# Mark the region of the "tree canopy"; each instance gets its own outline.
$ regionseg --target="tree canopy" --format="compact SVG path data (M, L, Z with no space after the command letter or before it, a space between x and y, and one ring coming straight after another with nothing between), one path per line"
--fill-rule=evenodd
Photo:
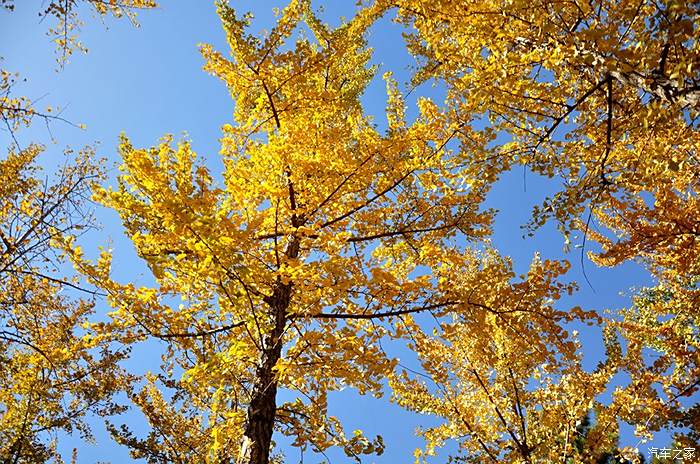
M103 177L93 146L79 150L67 149L62 153L50 150L60 167L49 175L42 168L40 158L46 147L38 143L20 144L19 133L38 119L49 123L71 123L50 107L42 111L28 98L15 93L18 75L0 68L0 114L10 142L0 162L0 461L4 464L63 462L57 447L58 433L78 433L87 440L92 438L91 414L112 415L125 410L113 401L113 395L120 391L118 362L125 358L128 347L116 347L85 331L95 316L95 290L83 287L56 246L64 241L70 243L96 225L89 203L91 184ZM41 14L52 16L60 25L47 32L59 50L58 62L63 64L72 50L79 45L72 31L78 24L77 8L83 3L89 3L102 16L108 12L118 16L137 6L148 6L151 2L51 1ZM12 0L3 0L0 5L11 12L14 7Z
M0 232L6 250L0 256L1 372L6 372L0 401L3 462L45 462L60 459L45 433L55 428L91 434L90 415L106 416L111 439L148 463L264 464L290 461L274 442L284 436L293 447L321 454L336 446L357 463L392 446L381 437L348 430L329 410L329 394L348 387L432 418L434 425L417 430L425 445L414 452L415 462L434 462L441 447L449 450L449 462L640 462L639 449L619 442L620 423L631 424L641 439L661 430L672 431L678 448L697 449L698 429L700 270L700 178L698 120L700 104L699 3L674 1L472 1L379 0L360 2L353 16L331 27L310 0L291 0L276 12L274 27L261 34L250 33L252 18L222 0L216 3L229 51L202 44L205 71L222 80L234 103L233 119L221 128L218 172L188 139L164 135L153 147L139 147L124 133L119 138L120 173L114 184L103 179L95 153L87 148L53 185L41 184L34 175L39 146L21 149L15 139L2 165ZM517 166L550 179L556 190L533 210L525 231L536 241L538 228L555 223L565 248L574 243L581 248L580 262L615 268L630 260L644 267L655 285L636 289L628 308L611 308L605 300L584 308L561 303L579 288L567 275L569 261L534 255L526 272L518 275L514 261L493 246L495 216L487 197L496 183ZM112 265L120 258L104 247L97 260L84 255L78 231L94 222L83 213L89 189L92 202L119 215L125 234L152 275L153 286L114 278ZM406 49L416 61L405 89L391 70L380 76L372 61L372 30L390 20L403 29ZM59 29L51 29L62 63L80 44L72 35L79 1L51 2L43 14L56 17ZM12 76L3 71L1 113L11 133L39 115L27 98L11 97ZM163 346L160 370L138 376L122 363L132 349L156 340ZM386 85L386 128L376 123L362 99L371 83L380 77ZM602 330L604 357L594 369L586 369L580 330ZM98 13L118 16L155 5L151 1L88 2ZM114 393L123 393L148 427L123 422ZM384 346L391 342L409 351L419 367L404 364ZM423 93L428 83L446 91L440 100ZM417 116L406 116L414 100ZM66 259L76 272L64 274Z

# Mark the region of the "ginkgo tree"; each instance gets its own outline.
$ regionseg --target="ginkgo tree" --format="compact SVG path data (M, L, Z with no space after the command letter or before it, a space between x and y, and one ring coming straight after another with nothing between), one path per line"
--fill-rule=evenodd
M80 433L87 438L93 434L84 419L88 412L111 414L121 410L109 400L117 390L116 362L124 358L124 350L112 349L97 338L81 334L81 325L85 325L94 312L93 302L86 299L69 298L61 290L89 291L79 287L64 271L51 242L61 236L73 236L92 224L82 205L89 192L90 183L100 174L91 162L92 152L81 153L75 164L67 166L61 173L57 182L51 184L38 180L35 159L40 152L39 147L33 146L18 152L11 151L0 163L0 311L0 463L35 463L58 459L55 436L59 431Z
M294 446L322 452L331 446L342 446L349 456L383 452L382 438L369 439L359 431L347 435L338 419L327 414L327 393L350 385L360 393L382 393L382 381L392 373L395 363L381 348L381 338L403 338L410 334L408 315L443 318L454 313L483 320L496 291L516 299L517 291L502 286L510 277L505 263L481 264L479 251L464 246L489 234L491 214L480 207L494 176L464 156L484 152L490 137L473 131L468 120L458 121L428 98L419 99L416 121L406 121L404 100L391 76L386 74L388 130L381 134L364 112L359 99L374 74L364 36L378 16L375 9L363 9L348 22L334 29L321 23L307 1L292 1L279 15L275 27L261 39L247 34L248 19L221 2L218 9L231 51L230 59L204 45L205 69L223 79L235 102L234 123L223 127L221 155L224 168L218 183L187 141L175 143L169 135L153 148L135 148L125 135L121 141L122 172L117 189L96 188L95 199L118 212L138 254L147 262L158 284L152 289L110 279L111 254L106 250L94 265L72 250L73 260L94 284L105 290L113 308L110 322L94 327L105 334L119 333L124 344L154 337L168 341L162 373L148 375L145 386L129 392L153 428L145 439L134 435L127 426L111 426L116 439L150 462L217 462L268 463L274 429L292 438ZM556 321L568 317L543 306L542 317L550 338L566 339ZM521 334L533 344L545 336L538 325ZM297 398L278 405L277 390L286 389ZM562 291L549 276L543 293ZM521 310L525 316L537 303ZM307 32L297 36L301 24Z
M600 364L594 372L587 372L582 365L582 347L574 334L563 328L569 321L582 320L592 324L597 322L596 313L587 313L577 308L565 312L554 308L555 301L576 289L576 285L557 282L568 269L568 264L534 259L527 274L514 284L510 262L492 253L482 264L482 272L470 272L451 281L454 288L464 286L471 294L480 295L479 311L453 312L450 319L440 320L437 329L429 331L415 321L404 321L412 350L417 354L423 371L402 367L390 378L393 400L407 409L441 418L438 425L418 430L426 443L424 449L416 449L416 462L425 462L447 443L456 440L459 452L450 455L457 462L591 462L616 446L617 418L607 410L598 415L596 426L590 431L586 448L576 448L579 422L598 402L598 396L605 391L616 370L614 349L610 350L608 361Z
M618 368L630 374L630 384L615 391L611 414L636 425L641 437L674 423L690 427L692 437L698 434L698 406L690 399L698 390L698 289L700 245L697 213L700 173L698 161L698 113L700 93L700 46L698 36L700 6L697 2L600 0L592 2L502 1L440 1L405 0L377 2L388 11L396 12L396 20L412 30L406 35L408 48L420 61L413 78L416 84L433 79L447 86L447 104L457 116L483 117L489 121L486 130L502 133L507 142L494 147L491 158L473 157L474 162L488 163L499 172L520 164L541 175L562 180L562 188L533 211L532 229L554 219L567 238L578 233L583 255L587 243L598 242L603 252L591 255L597 265L614 267L631 260L644 264L659 286L642 291L632 306L605 320L609 331L624 337L626 350L617 359ZM698 444L686 439L687 446Z
M104 17L110 15L116 18L126 17L135 25L139 25L136 21L136 12L141 9L155 8L158 4L153 0L49 0L39 4L39 16L43 19L50 18L51 23L48 29L47 34L56 45L57 59L60 66L64 66L71 55L76 51L87 52L87 47L80 41L79 34L80 27L86 22L83 18L86 11L92 10L98 17ZM0 9L12 11L16 8L15 0L0 0Z
M443 422L421 432L428 445L415 456L426 460L450 439L459 442L458 459L475 462L590 462L616 448L618 418L638 425L640 435L675 422L696 426L692 411L673 413L697 387L697 222L692 214L697 208L697 4L690 2L573 2L379 0L361 5L353 18L334 29L324 24L306 0L293 0L278 14L274 28L260 37L248 34L249 20L221 1L217 9L230 46L230 57L204 45L205 70L223 80L236 104L232 123L222 127L220 156L224 170L214 173L186 140L177 142L169 135L151 148L136 148L126 135L120 139L121 173L116 187L95 186L95 200L118 213L139 256L147 263L157 284L147 287L111 278L112 252L91 263L68 237L60 240L77 268L109 296L110 320L89 325L98 338L127 346L155 338L166 342L162 370L135 382L119 382L151 425L146 437L137 436L128 425L108 425L116 441L129 447L133 456L154 463L226 462L263 464L274 460L274 431L288 436L294 446L319 452L338 445L352 458L384 451L383 439L345 432L341 421L328 413L328 394L349 385L361 394L382 395L387 378L396 404L439 417ZM613 319L579 308L562 310L556 302L576 286L562 283L569 264L535 258L528 273L517 277L510 262L489 247L492 213L482 206L492 183L517 164L564 183L562 189L533 211L532 229L554 219L567 239L575 233L603 247L595 261L611 267L631 259L643 262L659 281L659 289L641 295L634 308ZM418 97L416 120L406 119L407 103L390 73L383 75L387 85L386 130L378 130L360 100L375 73L365 37L378 19L395 12L407 28L408 49L421 63L412 83L437 82L448 90L444 103ZM568 326L574 321L605 325L606 359L591 373L582 368L582 348ZM380 342L390 339L407 343L421 361L423 372L416 374L385 353ZM611 405L599 401L621 369L632 375L630 384L613 392ZM597 419L582 446L580 421L593 408ZM650 366L643 350L652 345L662 353L662 360ZM292 400L279 402L278 391L291 394Z
M110 415L123 410L112 401L113 394L120 389L117 363L125 357L126 348L110 346L108 342L86 332L88 321L94 317L94 292L81 287L54 246L95 226L88 204L90 184L102 176L94 151L88 147L76 153L69 149L59 155L64 160L51 176L40 168L40 158L46 148L37 143L20 144L21 131L38 118L47 122L69 122L49 110L38 110L29 98L16 95L17 75L0 68L0 118L7 133L7 152L0 160L0 461L4 464L63 462L57 438L60 433L77 433L90 440L93 431L86 418L91 413ZM65 23L66 30L76 19L73 11L78 2L49 2L46 13ZM118 15L129 7L146 6L151 2L124 2L120 3L90 2L102 14L109 12ZM63 60L73 45L56 39ZM3 0L0 7L12 11L14 2Z
M47 35L55 45L57 54L57 62L61 68L67 63L69 57L77 50L87 53L87 49L79 40L79 28L85 22L81 18L81 13L90 9L100 17L111 15L116 18L128 17L134 25L139 25L136 21L136 10L156 7L156 2L152 0L52 0L43 4L39 14L42 19L49 18L52 22L47 31ZM12 133L20 127L27 127L35 118L46 122L55 121L70 122L56 113L56 108L49 107L45 109L37 108L36 103L26 96L16 94L19 74L0 67L0 115L4 128ZM0 0L0 14L10 14L16 7L14 0Z

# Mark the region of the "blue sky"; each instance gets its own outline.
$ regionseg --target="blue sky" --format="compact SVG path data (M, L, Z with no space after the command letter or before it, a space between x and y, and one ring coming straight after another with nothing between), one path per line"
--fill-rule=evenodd
M61 160L61 152L67 146L75 148L97 143L98 156L106 158L112 179L118 159L116 152L117 137L123 130L136 146L151 146L164 134L187 135L198 152L216 172L220 127L231 120L233 105L224 84L200 70L203 63L196 44L209 43L219 50L228 51L212 1L182 1L162 0L160 9L140 13L141 28L135 29L127 21L99 20L86 10L82 13L87 21L80 33L89 55L75 54L62 72L56 72L55 52L45 32L48 27L37 15L42 2L17 2L15 13L0 12L0 56L4 57L2 68L20 73L29 80L17 86L16 92L34 99L42 97L40 104L63 107L62 116L76 123L86 123L86 131L56 122L48 129L39 122L17 134L21 144L39 140L48 147L41 161L49 169ZM521 167L499 180L491 193L486 206L498 209L493 243L503 253L512 256L517 273L526 271L536 250L546 259L568 258L573 264L568 278L579 282L581 289L575 295L560 302L562 307L579 305L586 309L616 308L628 304L629 288L651 283L648 276L632 263L613 269L599 269L585 259L585 265L592 287L584 282L578 247L568 255L563 254L563 239L552 225L545 226L533 238L523 239L521 226L529 219L532 207L558 188L557 183L528 173L526 190ZM415 425L428 423L425 418L404 412L382 400L358 396L346 391L331 397L331 413L343 418L347 432L360 427L370 436L381 432L388 447L385 455L366 461L380 463L411 462L414 448L422 444L412 436ZM115 252L115 278L134 279L143 284L150 283L147 270L136 257L128 240L123 236L118 218L112 212L100 210L96 214L105 228L86 237L83 247L89 254L95 253L98 245L111 245ZM373 61L380 66L378 76L390 69L401 83L408 79L407 67L411 62L402 44L399 28L386 19L373 29L369 41L375 52ZM97 445L81 445L77 437L66 439L65 450L75 445L80 449L79 462L91 463L100 460L116 463L131 462L127 452L107 440L97 424ZM378 77L364 97L367 113L373 114L380 127L384 122L385 85ZM280 1L232 2L239 10L252 9L256 14L255 28L269 27L273 19L271 11ZM586 366L593 368L602 355L600 333L585 327L582 331ZM351 16L355 2L326 1L324 17L333 25L341 15ZM139 369L157 368L159 360L147 346L135 352ZM137 417L127 416L123 419L139 431ZM627 430L623 434L624 444L635 444L635 440ZM10 141L7 132L0 132L0 143L6 146ZM334 462L347 462L341 453L331 453ZM441 90L427 88L422 92L439 96ZM667 437L660 437L653 446L667 445ZM291 463L299 454L291 450L287 455ZM318 462L307 455L305 462Z

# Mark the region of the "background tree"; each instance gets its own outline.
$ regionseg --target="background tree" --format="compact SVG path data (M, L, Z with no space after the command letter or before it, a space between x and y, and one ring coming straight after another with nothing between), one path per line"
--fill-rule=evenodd
M34 145L20 152L11 152L0 164L0 237L2 245L0 265L0 463L38 463L60 458L56 450L56 433L78 431L88 439L92 434L83 417L90 411L106 414L119 410L109 399L116 389L115 363L124 356L80 329L94 312L91 301L71 298L63 293L64 289L83 290L64 271L56 251L52 247L52 240L66 234L75 234L92 224L82 208L91 183L99 174L92 164L92 152L82 153L76 162L63 169L55 183L49 184L38 180L35 159L40 150Z
M647 461L643 454L632 451L628 451L625 456L621 455L618 443L606 450L600 450L597 446L596 433L600 427L594 414L589 413L580 420L576 428L577 437L574 444L578 453L584 456L589 455L596 464L642 464Z
M292 1L279 15L275 27L261 39L245 33L248 21L222 2L218 8L232 53L228 59L204 45L205 69L223 79L236 102L234 124L224 126L221 152L224 170L217 183L186 142L174 144L169 136L154 148L140 149L121 139L122 172L117 189L96 189L96 200L118 212L139 255L147 262L158 284L152 289L114 282L109 274L111 256L106 252L96 265L74 255L75 264L106 292L115 310L102 331L121 333L124 344L154 337L169 342L161 374L148 376L146 388L130 391L133 402L141 408L152 429L146 438L138 438L126 427L112 427L117 441L131 447L133 455L154 462L221 462L268 463L274 428L292 438L294 446L319 452L338 444L350 456L383 451L382 439L369 440L359 432L346 436L339 420L327 414L327 393L351 385L360 393L381 394L381 383L395 365L382 348L381 339L409 337L410 313L442 318L456 312L466 318L485 319L493 287L505 294L509 271L496 262L480 265L479 252L466 245L490 232L490 214L480 206L494 176L490 171L466 161L464 153L482 153L489 138L474 132L467 121L456 121L428 99L419 99L419 116L411 125L405 120L403 98L388 75L387 132L381 135L364 112L359 99L373 74L364 37L377 15L367 8L335 30L321 23L306 1ZM562 331L555 323L565 315L546 313L542 322L554 336ZM279 405L277 390L285 389L296 398ZM557 274L558 265L548 263L544 272ZM558 288L552 278L543 277L542 285ZM302 25L310 31L291 40ZM536 328L522 335L532 338Z
M53 24L48 27L47 35L55 43L57 52L57 61L60 67L64 66L69 58L76 49L87 53L87 48L80 42L78 33L83 22L80 17L79 13L82 9L91 8L100 18L109 14L117 18L128 17L134 25L138 25L135 14L137 10L157 7L154 0L51 0L41 4L42 10L38 13L42 20L49 17ZM0 68L0 117L3 121L6 129L12 133L21 126L29 125L33 119L41 119L47 122L57 120L66 123L70 122L56 114L56 109L49 107L44 110L36 108L35 103L25 96L18 96L13 93L13 89L17 84L19 74ZM0 0L0 11L11 12L15 9L15 0Z
M381 394L381 379L390 375L397 403L444 418L444 423L425 432L428 455L447 439L457 439L465 454L457 457L479 461L595 460L616 447L618 417L650 429L649 410L661 410L659 428L678 418L670 412L679 402L658 400L659 385L672 395L692 393L695 386L696 293L691 280L697 272L697 228L691 217L697 196L697 7L696 3L612 2L429 2L374 2L336 30L323 25L305 1L290 1L269 33L258 38L245 33L250 21L222 3L218 9L232 50L230 59L204 46L205 68L225 81L236 104L234 123L223 127L221 155L224 167L217 181L185 141L175 144L170 136L151 149L141 149L122 138L123 174L116 189L97 188L97 200L120 213L128 235L158 281L153 289L112 281L109 252L93 265L63 240L76 265L107 293L115 309L109 322L92 327L104 338L116 334L126 346L152 337L168 342L162 371L124 388L152 425L146 438L136 437L128 427L110 427L116 439L150 462L269 462L274 428L292 438L295 446L320 452L338 444L352 457L383 450L383 441L345 433L339 420L327 414L327 394L350 384L361 393ZM583 371L575 335L564 332L570 321L604 322L595 312L555 310L553 299L574 288L557 283L566 264L535 261L528 276L519 277L482 239L490 234L491 214L481 208L486 193L499 176L517 164L563 182L563 188L533 212L532 230L553 218L567 237L577 232L603 246L597 263L612 266L632 258L644 262L662 286L677 288L678 305L662 299L648 307L648 320L633 315L607 321L608 361L591 374ZM393 8L414 32L407 44L421 64L413 84L434 79L448 89L444 108L426 98L418 100L419 116L413 124L405 120L405 100L388 74L387 132L380 133L363 110L359 99L373 75L364 35L377 18ZM395 373L396 362L383 352L382 340L408 339L436 387L427 387L409 374ZM594 403L614 373L622 369L634 374L629 387L614 392L612 405ZM593 406L599 413L583 448L576 447L577 421ZM665 336L662 363L651 367L641 351L656 333ZM280 388L295 393L294 400L279 405L276 395ZM591 229L594 218L608 229L596 234Z
M481 312L454 313L452 320L442 321L432 332L413 322L407 329L411 341L410 346L421 362L422 372L405 368L390 380L394 401L411 410L435 416L439 419L438 425L419 430L426 443L425 449L416 451L416 462L425 462L448 442L457 442L458 452L450 455L450 462L519 463L554 462L586 462L616 447L617 417L605 412L591 431L586 450L578 446L580 419L595 405L616 371L615 355L593 372L588 372L581 366L581 346L574 333L565 331L566 323L580 319L594 324L596 315L577 308L565 312L554 309L554 302L575 289L575 285L558 283L569 264L534 259L527 275L515 281L509 262L493 255L484 270L491 269L487 276L471 273L451 281L452 285L462 287L479 296Z
M117 362L124 358L126 349L113 349L105 340L86 332L88 320L94 317L93 292L81 288L66 267L54 242L76 236L95 225L88 206L90 183L101 177L93 150L88 147L76 154L69 150L65 154L65 163L55 171L55 179L44 178L37 160L45 148L38 144L21 145L16 132L38 118L50 122L56 120L69 122L50 110L42 112L28 98L12 95L18 77L0 68L0 115L9 134L7 154L0 162L0 460L2 464L62 462L57 449L57 433L76 431L89 440L92 431L85 419L88 413L111 414L122 410L110 400L117 389ZM43 14L52 16L61 24L62 36L56 28L50 31L62 53L58 60L62 64L77 44L74 31L78 23L75 11L78 1L50 2ZM150 6L153 2L90 2L100 14L112 13L117 16L136 6ZM12 11L14 2L5 0L0 6ZM84 298L69 296L76 292Z
M488 118L485 133L496 131L507 142L495 145L491 157L473 157L474 163L485 163L498 173L520 164L539 174L563 180L562 188L533 211L532 229L553 218L567 238L576 231L582 237L582 266L587 238L603 246L593 261L602 266L616 266L631 259L645 265L659 286L638 297L634 308L605 319L628 342L618 368L631 373L632 383L615 395L611 410L637 426L640 434L670 425L671 417L697 409L689 398L697 391L699 375L697 357L699 295L697 286L700 249L698 211L700 168L698 161L698 99L700 95L700 50L698 42L699 2L661 1L530 2L526 1L405 1L379 1L380 7L397 10L397 20L412 29L406 44L419 61L413 83L436 79L448 88L448 105L459 118ZM696 429L697 419L684 418L684 424ZM657 353L647 357L650 348Z
M616 392L615 405L620 418L636 425L638 434L651 439L654 432L663 429L673 430L676 448L698 448L700 425L699 405L695 398L700 387L700 375L698 371L698 330L696 305L687 297L698 295L697 283L690 282L685 285L673 285L661 284L656 287L642 289L634 298L632 307L621 312L623 317L612 324L627 343L627 349L620 363L620 369L628 373L632 380L630 384Z

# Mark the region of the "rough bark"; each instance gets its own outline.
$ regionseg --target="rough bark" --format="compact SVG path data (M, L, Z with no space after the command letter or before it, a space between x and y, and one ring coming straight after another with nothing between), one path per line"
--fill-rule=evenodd
M278 280L272 294L264 300L268 306L274 325L263 341L261 357L255 373L255 381L247 414L247 423L244 435L244 441L239 459L237 464L268 464L270 457L270 449L276 414L276 396L278 388L278 379L274 367L280 358L283 344L283 336L288 318L288 309L291 301L292 285ZM298 238L293 238L285 254L290 258L297 258L299 251L299 245Z

